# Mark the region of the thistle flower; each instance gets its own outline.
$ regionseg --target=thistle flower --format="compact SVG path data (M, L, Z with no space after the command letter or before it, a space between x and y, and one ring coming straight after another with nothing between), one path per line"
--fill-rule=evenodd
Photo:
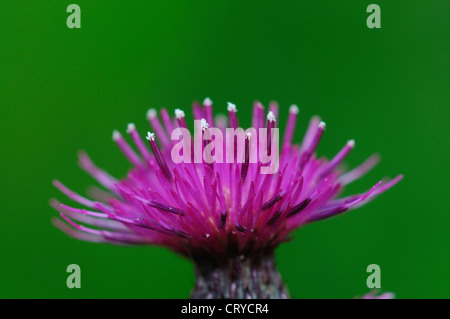
M276 170L274 161L266 163L259 154L261 146L253 141L264 141L269 156L277 143L276 137L278 107L276 103L270 103L267 117L262 103L254 102L252 126L255 130L246 134L241 148L234 139L230 145L216 146L214 152L221 160L214 163L203 158L199 161L185 151L199 141L183 139L183 156L191 161L173 161L173 146L180 141L172 141L171 136L175 128L186 129L185 112L175 109L175 118L171 118L165 109L161 109L160 120L155 109L148 110L147 118L154 131L147 134L147 146L134 124L128 124L127 132L134 145L135 150L118 131L113 131L113 139L133 167L124 179L116 179L95 165L84 151L79 154L80 167L90 174L106 191L97 191L89 199L74 192L58 181L53 184L64 194L84 208L69 206L52 199L51 205L60 213L60 218L55 219L55 225L71 236L81 240L118 244L162 245L192 260L196 266L197 282L192 294L194 298L284 298L289 296L274 263L273 251L281 242L286 241L292 231L306 224L335 216L365 204L397 183L403 176L398 176L390 181L381 181L365 192L345 197L337 197L346 185L361 177L377 164L378 156L372 156L357 167L347 172L340 171L339 166L356 144L350 139L332 160L316 157L315 151L325 129L325 124L317 117L312 117L301 144L292 144L299 109L296 105L291 105ZM227 128L239 128L236 105L228 103L228 124L225 117L213 118L212 101L207 98L202 105L194 102L193 109L194 118L201 121L200 145L203 152L213 140L211 133L215 127L225 134ZM233 163L225 161L225 154L232 152ZM273 174L261 174L263 167L272 169Z

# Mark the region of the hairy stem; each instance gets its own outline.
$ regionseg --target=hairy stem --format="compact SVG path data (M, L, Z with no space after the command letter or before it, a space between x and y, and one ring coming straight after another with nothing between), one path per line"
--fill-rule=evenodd
M218 261L210 257L204 257L195 259L195 272L197 279L195 286L191 294L191 298L196 299L220 299L224 298L229 299L285 299L289 298L289 294L276 267L273 253L265 253L256 255L232 257L222 261Z

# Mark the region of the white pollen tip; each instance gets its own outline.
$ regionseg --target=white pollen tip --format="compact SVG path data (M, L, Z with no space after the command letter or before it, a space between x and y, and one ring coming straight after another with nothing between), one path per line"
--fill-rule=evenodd
M272 111L269 111L267 116L267 120L270 121L275 122L276 120L275 116Z
M127 129L126 131L128 134L135 130L136 128L134 123L130 123L127 125Z
M181 109L175 109L175 116L177 119L184 118L185 116L184 110L183 112Z
M203 105L206 106L212 106L213 102L212 101L209 97L206 97L203 102Z
M237 110L236 105L230 102L227 102L227 110L230 112L235 112L236 114Z
M201 127L203 131L204 131L209 128L209 125L205 119L201 119Z
M297 105L294 104L290 106L289 111L290 113L297 114L299 113L299 109Z
M319 128L324 130L326 126L326 123L322 121L321 121L318 126Z
M352 139L347 142L347 146L351 147L352 148L356 147L355 146L355 141L356 140Z
M114 130L112 135L112 139L115 141L116 141L121 138L121 135L119 131L118 130Z
M251 133L247 133L245 137L245 139L249 139L250 141L252 134Z
M146 138L147 140L151 141L155 141L155 134L150 132L148 132Z
M148 120L150 120L156 118L157 115L157 111L154 109L152 108L148 110L146 115Z

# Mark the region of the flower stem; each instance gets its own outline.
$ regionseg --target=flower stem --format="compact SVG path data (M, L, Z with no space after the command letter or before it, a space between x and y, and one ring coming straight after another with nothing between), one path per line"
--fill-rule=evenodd
M289 294L277 269L273 252L255 255L231 257L226 260L219 261L210 257L195 258L195 272L197 279L195 286L191 294L191 298L196 299L220 299L224 298L229 299L285 299L289 298Z

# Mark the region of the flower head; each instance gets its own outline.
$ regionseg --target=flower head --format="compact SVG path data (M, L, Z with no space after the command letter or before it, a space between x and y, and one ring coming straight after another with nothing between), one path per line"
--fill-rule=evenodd
M200 122L200 154L208 153L210 158L214 157L217 161L210 161L207 156L198 160L195 155L183 154L188 150L196 149L198 138L190 139L185 136L181 141L172 139L172 133L176 128L187 129L184 112L177 108L173 119L164 108L159 117L155 109L147 111L147 117L153 130L143 139L134 124L129 124L127 129L133 148L119 131L114 131L113 139L133 167L124 179L116 179L95 165L84 151L79 154L80 165L107 191L94 193L89 199L74 192L58 181L53 184L63 193L84 208L69 206L53 200L52 205L62 216L54 221L56 226L75 238L88 241L127 244L162 245L185 256L208 255L220 257L247 254L257 251L271 250L286 239L291 232L305 224L335 216L364 204L396 184L403 176L398 176L390 181L381 181L365 192L345 197L338 197L345 186L368 172L378 161L378 156L372 156L359 166L347 172L338 169L341 163L355 146L354 140L349 140L331 160L316 157L315 151L325 129L325 124L317 117L312 118L301 144L292 144L299 108L291 105L282 143L279 149L279 159L273 156L278 152L277 123L278 105L272 102L266 115L263 105L257 101L254 105L252 123L253 131L245 131L241 145L232 137L231 142L220 145L214 129L225 134L227 124L223 117L213 118L212 102L208 97L201 105L195 102L193 108L194 118ZM228 128L238 129L237 106L228 102ZM174 145L184 146L182 155L174 151ZM178 161L173 154L183 156L188 161ZM261 155L261 145L265 145L266 154ZM224 160L229 153L234 161ZM267 168L270 173L263 173L262 168ZM216 143L214 148L209 144Z

